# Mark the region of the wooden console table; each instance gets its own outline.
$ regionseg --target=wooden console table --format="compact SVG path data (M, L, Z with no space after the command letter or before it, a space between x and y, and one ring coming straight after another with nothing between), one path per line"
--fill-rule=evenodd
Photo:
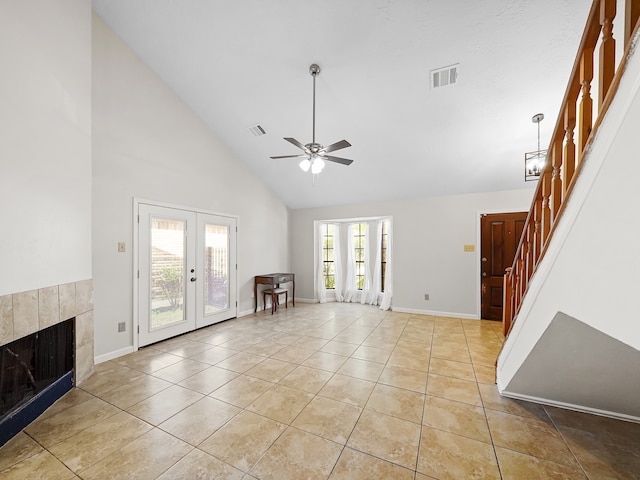
M295 274L291 273L271 273L273 274L258 275L254 277L254 288L255 308L254 312L257 312L258 302L258 294L257 290L259 284L268 285L272 288L279 288L279 284L291 282L293 283L292 296L292 304L295 308Z

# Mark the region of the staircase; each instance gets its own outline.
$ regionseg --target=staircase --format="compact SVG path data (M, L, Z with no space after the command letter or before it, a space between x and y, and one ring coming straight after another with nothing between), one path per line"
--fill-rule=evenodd
M549 148L548 162L542 172L513 265L505 274L503 327L507 338L497 364L497 384L502 395L640 422L640 304L640 247L640 200L640 69L639 36L640 0L594 0ZM616 12L616 4L623 4L623 12ZM596 96L596 102L591 97L592 86Z

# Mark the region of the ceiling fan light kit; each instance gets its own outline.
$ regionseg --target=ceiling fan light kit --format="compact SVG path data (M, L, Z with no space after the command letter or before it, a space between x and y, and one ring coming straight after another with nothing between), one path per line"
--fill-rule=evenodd
M320 72L320 68L316 63L309 66L309 72L313 79L313 106L312 129L312 142L305 145L293 138L287 137L283 139L303 150L304 154L296 155L272 156L271 159L297 158L304 159L299 163L299 167L305 172L311 171L313 175L319 174L324 168L327 161L347 165L351 164L353 160L332 156L327 154L333 151L349 147L352 145L345 139L325 147L315 141L315 117L316 95L316 77Z

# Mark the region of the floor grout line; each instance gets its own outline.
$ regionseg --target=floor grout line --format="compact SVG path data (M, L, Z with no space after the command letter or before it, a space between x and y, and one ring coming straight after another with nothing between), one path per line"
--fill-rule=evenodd
M480 387L486 383L478 381L489 372L489 364L479 377L478 370L492 353L494 342L504 342L492 325L442 317L374 312L370 307L340 306L332 307L304 307L265 319L254 316L248 316L226 322L220 327L214 325L167 341L172 342L168 349L162 349L162 342L112 361L113 369L105 369L104 375L112 375L112 379L125 378L124 382L107 390L97 381L92 386L97 395L79 385L76 389L117 409L116 415L122 412L148 424L151 428L90 465L84 465L77 471L84 471L110 458L144 435L155 430L165 433L189 446L190 450L170 465L163 467L165 473L195 450L205 453L228 465L234 466L223 459L200 449L206 441L246 412L283 425L282 429L247 470L239 469L246 475L250 475L285 433L293 430L325 440L341 447L327 474L330 479L348 448L364 455L401 468L408 467L374 453L368 448L348 446L365 414L383 415L419 426L415 461L411 470L414 479L423 474L419 469L424 434L427 428L450 435L484 443L477 438L442 427L425 425L428 396L481 410L499 476L504 477L503 467L499 461L493 432L488 419L489 410L524 418L528 416L489 407ZM162 423L166 422L201 402L206 397L239 409L195 445L160 427ZM343 443L293 425L316 399L326 399L360 409ZM127 410L141 404L152 405L152 398L175 386L201 396L196 400L183 406L168 417L152 424L143 418L149 415L139 410L137 416ZM306 401L293 417L285 423L248 408L279 387L298 391ZM242 377L255 379L272 384L244 407L212 396L215 392ZM124 409L102 398L121 387L149 378L165 381L168 385L143 398ZM320 393L339 375L372 383L368 393L358 401L358 405L326 395ZM447 393L435 395L429 392L430 380L438 377L473 383L481 404L476 406ZM394 392L402 393L399 398L413 399L409 405L414 405L421 394L421 410L418 421L406 420L412 416L393 409L378 411L379 400ZM206 394L180 384L213 368L228 371L233 377L218 384L216 380L210 380L216 387ZM383 376L388 368L410 371L419 376L424 374L423 391L417 391L406 387L412 383L398 382ZM319 378L327 378L318 389L292 378L292 383L283 383L286 378L302 366L323 373ZM329 370L303 364L319 352L346 359L337 369ZM262 359L240 373L218 365L237 355L250 355ZM292 368L283 376L270 370L247 373L270 360L289 364ZM223 348L235 353L214 363L194 359L200 354L218 348ZM548 410L544 407L544 412L570 452L582 473L587 476L586 470ZM399 360L404 365L418 365L411 359L413 344L418 345L416 351L425 352L426 372L409 367L390 364ZM321 350L333 341L355 346L348 356ZM40 447L40 451L47 451L71 472L62 459L46 448L34 437L27 433L27 437ZM562 466L568 466L506 446L505 449ZM151 367L153 361L160 362L171 361L172 357L162 358L166 355L180 358L176 362L156 368ZM60 441L66 441L113 416L112 414ZM470 366L474 380L468 380L466 368L458 370L457 364ZM214 344L202 340L216 337L223 335L226 341ZM378 373L371 376L365 370L359 372L352 370L354 364ZM469 361L461 361L457 350L466 351ZM297 358L298 350L313 352L301 358ZM191 362L200 362L204 368L192 373L189 369L201 367ZM71 403L55 415L77 405ZM258 353L252 352L253 347L266 349ZM160 376L165 369L170 381ZM344 370L348 360L357 360ZM371 403L374 395L379 395L375 405ZM435 360L442 360L435 371ZM291 356L285 359L275 358L281 352L282 357ZM482 347L485 335L489 341ZM464 346L456 346L464 338ZM287 345L275 340L290 341ZM178 373L185 368L185 377ZM214 379L217 370L212 370ZM341 312L347 313L343 319ZM140 392L148 391L141 387Z

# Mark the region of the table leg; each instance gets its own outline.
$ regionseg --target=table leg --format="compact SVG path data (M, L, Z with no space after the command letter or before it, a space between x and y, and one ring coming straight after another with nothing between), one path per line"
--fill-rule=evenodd
M254 313L257 313L258 300L257 293L257 282L254 278L254 290L255 306Z

